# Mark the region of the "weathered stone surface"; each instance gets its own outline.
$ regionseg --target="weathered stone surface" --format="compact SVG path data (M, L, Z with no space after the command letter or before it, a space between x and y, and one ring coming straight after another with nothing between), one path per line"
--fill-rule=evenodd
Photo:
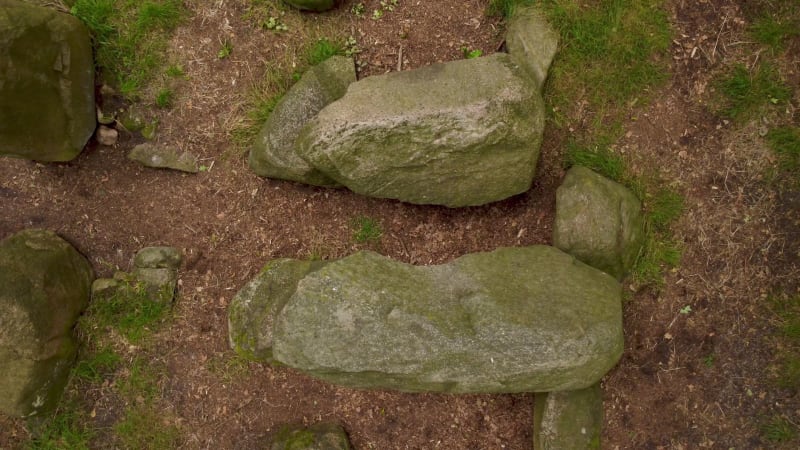
M355 66L352 58L334 56L308 70L303 76L284 96L278 103L263 127L249 156L249 163L254 172L261 176L295 181L322 186L337 186L337 183L311 166L296 153L294 144L303 126L326 106L344 95L348 86L356 80Z
M165 268L177 270L182 260L182 255L180 250L173 247L158 246L156 247L147 247L138 251L134 259L134 266L138 268Z
M50 9L13 0L0 0L0 155L44 161L69 161L79 154L94 131L96 123L94 96L94 67L89 33L83 24L73 16Z
M190 173L198 173L199 169L196 157L188 152L181 152L175 149L161 146L156 144L144 143L136 146L129 152L128 158L145 166L153 168L159 168L172 169Z
M346 433L342 427L336 424L322 423L318 423L307 428L299 426L285 426L281 428L272 440L269 449L272 450L349 450L351 447Z
M572 450L595 449L600 449L600 442L603 420L602 392L599 383L588 388L574 391L553 392L536 394L534 414L534 450L555 450L568 449Z
M263 268L261 273L240 290L233 299L229 308L228 328L231 348L241 355L251 359L273 362L272 353L274 319L280 312L296 289L298 283L304 276L323 267L327 263L320 261L306 261L290 259L278 259L272 261Z
M32 229L20 232L0 241L0 375L0 412L15 416L28 416L51 410L57 403L65 386L71 365L75 358L77 345L72 330L80 314L88 304L93 274L89 263L68 243L50 231Z
M640 252L644 240L643 219L640 202L630 190L584 167L574 166L567 174L556 194L556 216L553 235L553 245L590 265L606 272L620 279L633 267Z
M294 7L299 9L319 12L326 11L332 9L335 5L335 0L284 0L285 2Z
M96 131L96 139L99 144L107 146L112 146L116 144L118 139L118 131L115 129L104 125L100 125Z
M580 389L596 383L617 361L623 351L620 284L613 278L552 247L538 246L523 248L504 248L488 253L470 254L440 266L410 266L370 252L361 252L329 264L303 277L290 299L276 317L272 336L274 360L328 381L354 387L465 393L533 392Z
M536 9L532 7L518 8L514 15L509 21L506 33L506 43L507 51L512 57L532 78L541 92L549 69L558 47L559 36Z
M454 207L484 204L524 192L530 187L538 158L544 122L544 108L538 89L530 78L508 54L495 54L487 57L437 64L414 70L369 77L350 85L345 96L324 108L301 131L296 144L298 154L310 164L337 182L360 194L423 204L439 204Z

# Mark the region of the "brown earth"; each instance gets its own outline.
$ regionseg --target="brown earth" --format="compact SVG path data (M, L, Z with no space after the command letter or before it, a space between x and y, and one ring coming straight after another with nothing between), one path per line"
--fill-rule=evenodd
M0 239L29 226L56 230L89 257L99 277L129 269L131 256L144 245L172 245L186 252L174 320L157 334L157 345L144 356L166 369L161 389L168 420L180 427L184 448L257 448L280 424L337 421L345 427L356 449L530 449L533 395L420 395L345 389L311 379L290 369L236 361L227 344L226 307L235 293L271 258L341 257L367 246L395 259L416 264L440 263L470 252L550 242L555 189L563 176L560 160L567 133L548 126L535 186L527 193L483 207L452 209L365 198L343 190L322 189L256 177L247 167L244 153L231 142L231 130L241 116L249 90L273 61L285 61L284 53L305 37L265 31L246 18L246 0L188 1L190 16L171 42L169 60L182 62L189 79L176 85L176 102L172 110L151 110L161 123L157 141L198 154L209 170L193 176L143 168L125 159L126 151L142 138L125 134L114 148L91 143L78 159L66 164L46 164L10 159L0 160ZM606 420L603 449L775 448L760 438L759 425L776 414L800 424L800 401L796 393L775 387L774 318L764 305L767 294L777 285L794 293L798 286L798 193L789 189L780 194L762 176L774 162L759 135L760 121L737 126L712 114L713 77L734 61L753 61L755 47L742 41L748 13L735 0L667 1L674 34L672 78L648 106L631 110L624 137L615 147L637 174L656 177L686 195L687 210L674 231L685 252L679 268L667 274L664 289L634 292L625 305L626 350L620 363L604 380ZM434 62L463 58L462 46L491 53L501 45L500 23L484 16L487 0L404 1L377 21L369 19L379 0L367 0L365 19L352 16L348 0L335 13L303 15L303 21L322 30L346 27L360 44L361 77L401 69L407 70ZM103 388L83 394L100 428L110 426L126 407ZM365 215L378 220L384 232L378 244L354 244L352 219ZM20 446L30 436L23 422L0 416L0 449ZM798 93L800 43L787 50L785 71ZM216 53L225 38L234 44L230 58L219 59ZM143 350L130 346L126 358L138 356Z

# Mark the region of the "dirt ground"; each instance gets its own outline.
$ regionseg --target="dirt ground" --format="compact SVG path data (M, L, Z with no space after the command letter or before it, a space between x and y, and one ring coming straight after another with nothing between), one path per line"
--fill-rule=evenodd
M547 127L535 186L527 193L483 207L452 209L365 198L344 190L324 189L256 177L247 167L245 155L231 143L230 126L241 113L249 90L293 37L264 31L245 18L246 0L190 0L190 16L170 43L170 59L182 61L189 80L178 86L173 109L152 111L161 123L157 141L195 153L210 170L194 175L144 168L124 158L128 149L142 138L123 134L117 146L105 147L92 142L76 160L65 164L45 164L13 159L0 159L0 239L29 226L56 230L89 258L99 277L129 269L132 255L146 245L171 245L185 250L175 319L160 334L152 358L167 369L162 393L188 448L258 448L280 424L334 421L343 425L356 449L527 449L532 441L532 395L420 395L345 389L311 379L294 370L251 363L243 370L231 369L227 333L227 306L233 296L270 258L342 257L366 246L398 260L416 264L437 264L467 253L502 247L550 243L555 190L564 174L560 162L567 135ZM798 192L777 193L761 177L773 161L759 134L760 122L736 126L715 116L707 105L713 95L712 77L733 60L752 60L752 48L740 43L747 24L744 0L672 0L667 2L673 30L672 77L649 105L631 110L623 139L614 147L638 174L658 176L686 196L687 210L675 228L685 253L679 267L667 275L664 289L636 291L624 305L626 350L620 363L604 380L605 418L603 449L775 448L760 439L759 424L776 413L800 424L800 397L775 386L772 337L776 323L763 303L776 285L793 293L798 287ZM305 20L322 27L345 24L360 44L361 77L401 69L406 70L435 62L463 58L462 46L493 53L501 44L500 23L484 15L487 0L402 1L378 21L356 18L348 12L354 1L346 0L336 13L306 15ZM384 232L378 244L355 244L351 221L362 214L378 220ZM101 424L110 424L124 406L100 392L85 393ZM0 448L15 448L28 437L24 423L0 416ZM786 71L796 91L800 80L800 44L793 42ZM216 53L222 40L233 42L231 57L219 60ZM380 2L367 0L368 14ZM679 314L689 304L691 314Z

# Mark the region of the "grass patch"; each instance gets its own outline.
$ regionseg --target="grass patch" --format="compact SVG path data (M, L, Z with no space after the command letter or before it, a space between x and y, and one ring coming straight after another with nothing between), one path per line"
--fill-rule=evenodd
M746 119L770 105L784 104L791 99L791 90L782 82L776 69L770 63L763 63L756 66L753 70L748 70L743 64L738 64L732 68L731 72L717 83L719 90L723 94L721 114L735 120Z
M600 0L586 4L567 0L550 0L542 2L540 7L561 36L561 45L550 73L550 80L546 93L548 103L554 106L554 118L557 126L588 113L595 116L593 132L597 134L622 119L620 108L647 101L653 87L660 85L669 78L667 54L671 33L662 2L657 0ZM585 99L588 103L580 108L576 99ZM592 139L587 139L587 143L594 143Z
M800 177L800 128L796 127L786 126L770 130L766 135L766 139L771 149L777 156L780 169Z
M792 37L800 35L800 22L785 18L781 20L776 19L769 15L765 15L755 20L750 29L750 33L756 41L771 48L776 51L783 51L786 41Z
M777 347L781 349L777 353L778 363L777 384L781 387L796 391L800 390L800 294L789 295L781 292L772 294L768 297L769 307L778 319L777 328L777 337L783 343Z
M770 442L775 443L789 442L797 436L797 427L784 418L777 416L764 423L761 427L761 434L764 439Z
M365 216L359 216L351 221L351 224L354 230L352 237L355 242L360 244L379 241L382 235L382 230L379 223L375 219Z
M86 415L74 402L62 401L62 406L53 416L34 419L29 420L28 425L33 438L23 447L28 450L52 450L61 449L88 450L95 433L88 425Z
M155 103L157 107L164 109L169 108L173 105L174 93L173 89L167 88L162 88L157 94L155 99Z
M512 17L518 7L531 5L535 2L532 0L491 0L486 10L486 15L493 17L501 17L508 18Z
M89 335L96 335L110 329L114 329L130 343L135 344L143 342L155 328L159 324L166 318L171 309L171 302L155 301L150 298L144 287L140 283L131 285L125 285L106 298L97 298L92 301L87 311L81 319L81 329Z
M92 34L94 41L96 63L107 82L118 87L121 93L129 99L135 99L150 80L161 65L169 34L180 22L185 11L180 0L151 0L140 2L124 0L76 0L70 12L84 22Z
M183 77L185 76L185 72L183 66L178 64L173 64L166 69L165 74L170 77L175 78Z
M565 163L566 167L577 165L589 168L608 178L618 182L622 182L625 174L625 165L623 160L606 146L600 147L588 148L578 145L573 141L567 142L567 152L565 156Z
M313 66L321 63L333 56L344 54L344 49L342 45L331 41L326 38L323 38L318 40L308 48L306 59L309 65Z
M166 422L162 414L145 403L128 408L123 419L114 425L113 430L123 448L157 450L178 448L180 433L176 425Z
M100 382L115 371L122 361L121 357L110 348L103 348L103 349L93 352L78 360L73 370L72 375L81 380L89 382Z

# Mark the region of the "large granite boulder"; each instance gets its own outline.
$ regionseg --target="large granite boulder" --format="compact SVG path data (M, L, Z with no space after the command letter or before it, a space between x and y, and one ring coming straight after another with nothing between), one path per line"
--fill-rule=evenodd
M259 176L296 181L319 186L338 186L336 182L313 167L296 153L294 144L303 126L326 106L344 95L348 86L356 80L355 66L352 58L334 56L309 69L302 77L283 97L276 106L256 139L256 143L250 152L249 163L253 171Z
M319 12L326 11L332 9L335 5L335 0L284 0L285 2L294 7L299 9L304 10Z
M553 236L553 245L592 266L608 273L620 280L633 267L640 253L644 240L644 226L641 203L633 193L623 186L581 166L576 166L569 170L562 184L556 191L556 215Z
M235 347L239 336L270 335L274 360L334 383L361 388L386 388L413 392L500 393L582 389L595 383L616 363L622 351L621 289L613 278L552 247L538 246L523 248L504 248L488 253L470 254L440 266L414 266L397 262L371 252L361 252L302 274L308 266L289 265L282 289L275 289L277 299L230 307L241 317L262 316L254 320L230 320L230 334ZM260 295L272 295L272 289L266 286ZM285 298L295 282L297 287L286 302ZM279 274L271 274L267 280L281 279Z
M573 391L543 393L535 395L534 422L534 450L550 450L573 449L578 450L601 449L600 442L603 420L603 409L602 392L599 382L589 388Z
M73 16L48 8L37 6L14 0L0 0L0 155L44 161L67 161L77 157L94 131L96 123L94 95L94 69L89 32L81 22Z
M0 241L0 375L0 412L14 416L29 416L52 409L60 397L76 354L77 344L72 332L78 317L88 304L93 275L89 262L68 243L50 231L32 229L23 231Z
M524 192L530 188L537 163L544 125L544 107L538 88L508 54L495 54L487 57L436 64L418 69L369 77L352 84L344 97L324 108L301 131L296 143L297 153L311 165L335 181L360 194L422 204L437 204L456 207L484 204Z

